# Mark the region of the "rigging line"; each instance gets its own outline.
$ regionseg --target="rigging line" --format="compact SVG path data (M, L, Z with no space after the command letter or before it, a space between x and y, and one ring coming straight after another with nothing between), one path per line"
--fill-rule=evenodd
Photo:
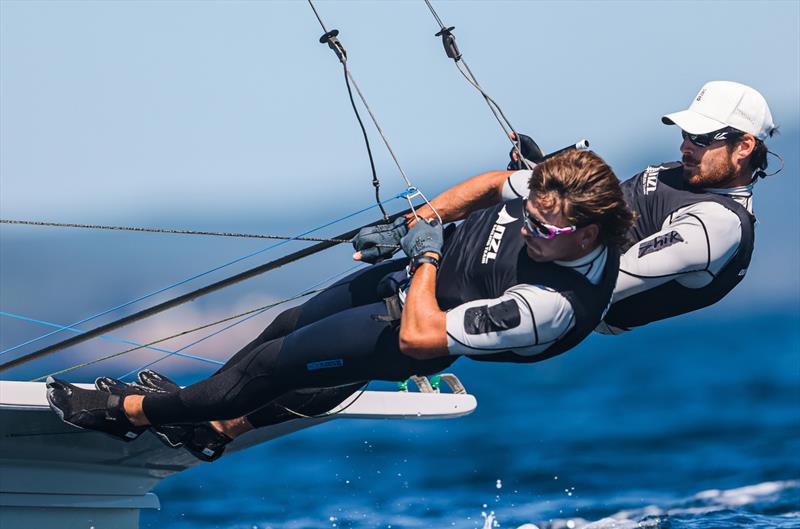
M249 315L238 321L231 324L181 348L177 351L183 351L205 340L222 333L263 313L271 307L267 307ZM349 273L353 270L360 267L364 263L359 263L342 272L340 272L318 282L294 297L295 299L311 293L318 287ZM122 379L144 369L146 369L172 356L170 353L166 355L148 363L141 367L130 371L118 378Z
M325 33L325 34L329 33L316 8L313 3L309 0L309 4L313 11L320 25Z
M430 0L424 0L427 6L440 28L436 35L441 37L444 48L448 57L453 59L459 71L472 86L478 90L485 100L491 111L503 130L507 139L512 143L512 147L517 153L522 163L530 170L533 168L529 162L522 154L518 140L519 136L510 122L494 99L489 96L479 83L464 59L455 42L455 36L452 32L454 26L446 27L442 20L431 4ZM464 69L460 68L463 63ZM512 138L510 133L514 133Z
M344 243L352 241L342 239L337 239L297 236L284 236L264 234L254 234L231 232L220 232L174 229L116 226L70 223L61 223L45 221L40 221L5 219L0 219L0 224L25 225L48 227L76 228L106 230L172 234L214 236L223 237L248 238L279 240L290 240L316 242L329 242ZM378 245L386 247L398 247L393 245Z
M359 112L358 112L356 104L354 100L350 84L350 76L345 62L342 62L343 66L345 82L347 89L350 102L356 117L364 139L368 155L370 165L373 177L372 184L374 188L376 201L378 204L385 220L388 220L388 215L380 201L380 181L377 175L373 156L367 133Z
M202 341L212 337L246 321L259 315L270 308L278 304L305 296L314 293L322 291L328 288L314 289L316 287L335 280L348 274L363 265L360 263L319 282L308 288L316 290L308 290L289 299L280 301L272 305L250 311L194 330L196 330L227 321L246 315L257 312L235 323L198 340L177 351L183 351ZM335 412L330 411L315 415L307 415L282 405L277 404L287 412L299 418L310 419L320 418L337 415L345 411L353 405L364 395L368 388L370 382L365 382L358 391L358 395L354 398L345 406ZM123 381L125 378L150 367L173 355L168 354L139 368L129 371L118 378Z
M490 109L503 130L508 135L509 132L515 132L514 128L499 106L483 89L479 84L466 63L462 58L457 64L459 71L471 85L477 89L488 103ZM509 136L509 140L513 142L513 141ZM463 65L464 70L460 67Z
M11 313L0 311L0 315L24 321L26 321L50 327L55 327L63 330L67 330L74 333L85 333L82 330L70 327L66 327L58 324ZM127 345L133 345L137 348L146 348L160 352L169 353L174 353L166 349L151 347L152 344L142 344L132 341L110 336L102 335L99 338ZM197 356L186 354L180 354L180 356L209 363L222 365L222 362Z
M351 73L349 69L347 69L346 73L348 77L360 98L372 120L393 160L399 171L404 181L408 188L412 188L414 187L407 176L400 163L379 123L376 118Z
M306 419L310 419L323 418L329 416L334 416L340 414L349 408L364 395L368 388L370 382L366 382L362 387L357 390L360 393L341 409L334 412L330 411L314 415L307 415L289 408L280 404L276 404L289 413L294 415L299 418Z
M171 299L87 331L80 335L69 338L0 365L0 373L70 346L77 344L128 324L169 309L220 289L259 275L329 248L337 244L329 242L322 242L281 257L224 279ZM362 227L373 226L383 221L377 221L341 234L334 238L343 239L352 238ZM408 213L409 209L390 216L390 221ZM386 201L386 202L401 197L403 193ZM371 206L365 209L371 209L377 206Z
M66 435L84 435L94 433L92 430L78 430L74 431L52 431L24 433L13 433L5 435L4 437L14 439L14 438L33 437L47 436Z
M366 130L355 102L350 84L350 77L348 68L346 62L346 52L336 38L338 30L329 33L311 0L308 1L316 17L324 31L324 35L320 40L320 44L328 41L329 45L339 58L343 68L345 82L350 102L363 136L365 143L373 179L372 184L374 188L376 201L379 205L385 221L389 218L383 206L380 203L380 181L378 177L368 136Z
M508 135L509 132L516 132L514 128L497 103L485 91L480 85L458 49L455 40L455 35L451 32L455 27L446 27L429 0L424 0L427 6L433 15L441 29L435 36L441 36L445 50L448 56L453 59L459 71L471 85L479 91L486 101L490 109L508 138L515 145L517 144ZM460 68L463 63L464 69Z
M338 38L339 31L335 29L328 31L319 14L312 0L307 0L322 28L325 33L320 38L320 43L326 43L336 55L343 67L350 100L363 131L363 124L356 108L350 88L351 83L368 113L372 121L406 185L408 190L414 192L406 196L413 215L418 218L417 212L411 200L416 196L420 196L434 213L441 223L441 217L436 209L422 192L412 184L402 167L384 132L356 81L347 65L347 53Z
M32 382L36 382L44 380L50 376L54 376L59 375L121 356L154 345L198 331L263 310L277 306L284 303L298 299L305 296L323 291L325 289L318 289L307 292L266 305L216 321L208 323L198 327L180 332L142 345L138 345L134 347L93 360L74 365L67 368L38 377L30 380Z
M260 250L251 253L182 280L119 305L110 308L70 324L68 327L75 327L82 324L156 295L222 269L288 243L293 239L278 242ZM304 236L367 211L376 207L374 204L340 218L304 232L298 236ZM64 329L57 329L7 349L0 352L0 356L58 333ZM321 242L309 248L325 249L338 243ZM351 238L357 231L352 234L348 232L333 238L338 239ZM58 346L76 338L73 338L57 343L50 347L56 346L60 349L67 345ZM405 192L386 200L387 203L403 196ZM50 348L44 348L31 354L37 355L44 354L41 352ZM89 334L90 338L108 331L104 331L94 334ZM4 371L6 364L0 364L0 372ZM79 342L71 342L70 344Z

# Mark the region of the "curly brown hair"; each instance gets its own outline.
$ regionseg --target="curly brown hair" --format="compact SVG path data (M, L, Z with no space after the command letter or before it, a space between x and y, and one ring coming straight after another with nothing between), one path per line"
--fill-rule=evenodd
M593 151L570 150L548 159L536 166L529 181L529 188L531 195L546 203L559 204L561 212L576 226L585 226L591 224L597 224L599 228L599 238L604 244L620 248L626 246L628 232L634 221L634 214L627 205L618 179L609 165Z

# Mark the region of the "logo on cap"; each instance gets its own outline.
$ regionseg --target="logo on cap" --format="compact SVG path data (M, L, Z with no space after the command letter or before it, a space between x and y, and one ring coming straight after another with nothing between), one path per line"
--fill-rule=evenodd
M704 86L698 94L696 98L696 101L700 101L704 95L706 91L706 89Z

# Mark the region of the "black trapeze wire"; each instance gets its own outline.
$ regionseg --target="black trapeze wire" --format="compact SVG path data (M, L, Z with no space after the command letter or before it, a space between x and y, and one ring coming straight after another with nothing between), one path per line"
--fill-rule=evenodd
M364 139L373 179L372 184L374 188L375 196L376 201L385 221L388 221L388 215L380 199L380 181L377 174L371 148L366 130L361 117L354 100L352 92L346 63L342 61L345 82L347 89L350 102L356 117Z
M494 99L483 89L467 64L456 44L455 34L453 34L454 26L447 27L437 13L429 0L424 0L441 30L434 35L441 37L443 46L448 57L454 60L458 70L471 86L480 92L505 134L507 139L512 143L513 149L517 154L521 162L531 171L532 167L528 160L523 156L519 144L519 135Z
M367 133L354 99L351 87L349 70L346 63L346 52L336 38L338 31L329 32L323 22L311 0L308 1L325 34L320 39L320 43L327 43L328 39L332 39L333 44L329 42L329 46L333 49L342 64L345 83L352 108L362 133L364 139L372 174L372 184L374 188L376 201L386 222L388 220L388 216L380 199L380 180L378 178L371 147Z
M423 193L413 185L403 169L390 143L361 90L347 65L347 54L342 44L338 39L339 31L335 29L329 31L322 20L312 0L307 0L317 19L324 33L319 39L320 43L327 44L337 57L342 65L346 80L351 103L360 124L366 141L367 136L353 98L350 84L355 89L358 96L364 106L406 185L407 189L413 192L406 197L413 215L417 216L416 209L411 200L416 196L420 196L441 222L441 218L438 212ZM367 140L368 151L372 162L372 159Z

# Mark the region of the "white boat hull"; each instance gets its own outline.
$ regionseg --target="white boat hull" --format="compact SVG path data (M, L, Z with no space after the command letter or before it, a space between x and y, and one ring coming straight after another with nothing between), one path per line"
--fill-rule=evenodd
M45 383L0 381L0 529L34 528L41 529L101 528L120 529L138 529L140 509L159 509L159 499L151 491L162 479L201 463L185 450L168 448L149 433L130 443L121 442L100 433L77 429L62 422L48 407ZM459 417L470 413L478 406L475 398L468 394L368 391L354 394L333 411L338 413L322 418L294 420L250 432L236 439L226 451L232 452L334 419L426 419Z

